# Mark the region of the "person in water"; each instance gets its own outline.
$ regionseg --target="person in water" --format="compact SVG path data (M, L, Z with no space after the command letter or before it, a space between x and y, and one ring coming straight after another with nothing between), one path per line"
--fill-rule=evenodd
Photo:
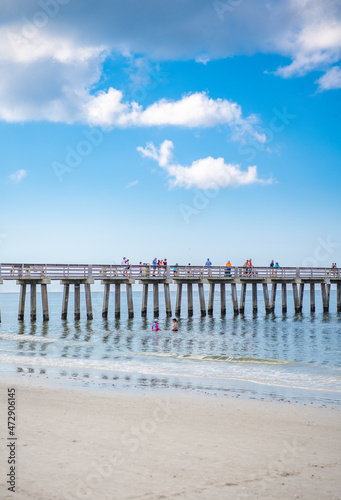
M157 331L162 330L159 327L158 322L158 321L159 320L155 319L153 324L152 327L152 331Z
M178 326L176 317L175 319L174 317L172 321L173 321L173 322L172 330L170 331L178 331Z

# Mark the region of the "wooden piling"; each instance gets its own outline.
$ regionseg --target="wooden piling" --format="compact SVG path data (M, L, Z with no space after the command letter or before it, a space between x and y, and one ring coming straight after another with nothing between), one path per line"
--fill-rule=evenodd
M43 283L41 285L42 305L43 317L43 321L48 321L49 319L48 297L47 288L47 284Z
M61 319L63 320L67 319L68 308L69 294L69 289L70 285L68 284L64 284L63 296L62 311Z
M268 287L267 283L263 283L262 285L263 287L263 292L265 308L266 313L272 312L271 311L269 299Z
M287 285L286 283L282 283L281 287L282 303L282 313L287 313Z
M220 295L221 311L221 315L224 316L226 315L226 288L225 283L221 283L220 286Z
M206 311L205 300L203 284L202 283L198 283L198 287L199 297L200 307L201 315L202 317L206 316Z
M127 300L128 314L129 319L134 317L133 302L132 288L132 284L128 283L126 285Z
M182 289L182 283L177 283L177 288L176 303L176 307L175 312L176 316L180 317L181 313L181 307Z
M341 283L337 283L337 312L341 312Z
M108 315L109 304L110 290L110 283L105 283L104 294L103 299L102 318L107 319Z
M30 288L30 296L31 314L31 321L36 321L36 283L31 283Z
M304 283L300 283L299 292L299 312L302 312L303 304L304 287Z
M20 286L19 308L18 316L18 320L22 321L23 320L24 320L25 305L26 295L26 284L22 283Z
M158 283L153 283L153 293L154 311L154 317L157 318L158 318L159 314L159 292Z
M311 312L315 312L315 285L314 283L310 283L310 310Z
M120 318L120 308L121 294L121 290L120 283L115 283L115 318Z
M169 283L164 283L164 292L165 300L166 316L169 317L172 315L171 301L170 294L170 290Z
M252 307L253 313L257 313L258 309L257 298L257 283L252 283Z
M79 320L80 318L80 284L75 284L74 287L74 316L75 320Z
M326 284L321 282L322 305L323 303L323 312L329 312L329 295L326 289Z
M141 316L144 317L147 315L147 311L148 293L148 285L147 283L143 283L142 303Z
M271 302L270 306L271 312L274 312L275 310L276 292L277 290L277 283L272 283L271 294Z
M187 290L188 308L188 315L189 317L193 316L193 288L192 283L187 283Z
M87 320L92 320L93 318L92 303L91 292L90 283L86 283L84 284L85 288L85 294L86 304L87 316Z
M241 287L240 303L239 312L242 314L244 314L245 308L246 288L246 284L247 285L245 282L242 282Z
M213 314L214 300L214 295L215 285L214 283L210 283L209 293L208 310L208 314L211 315Z
M295 313L300 312L300 304L297 286L297 283L292 283L293 297L294 303Z
M238 299L237 292L236 283L231 283L231 289L233 305L234 315L238 315L239 311L238 304Z

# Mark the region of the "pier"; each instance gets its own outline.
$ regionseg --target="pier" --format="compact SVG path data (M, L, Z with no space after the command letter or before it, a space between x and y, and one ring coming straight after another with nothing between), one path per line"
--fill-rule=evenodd
M341 312L341 268L305 268L285 267L281 268L259 267L192 266L112 265L4 264L0 264L0 285L7 280L14 280L20 288L18 320L24 320L25 311L26 289L30 286L30 311L31 321L36 321L37 311L37 303L36 299L37 285L41 287L43 321L49 321L48 286L53 281L58 281L64 286L61 319L67 319L70 287L74 287L74 317L77 321L81 317L80 296L82 286L85 294L86 314L88 321L93 319L91 287L96 281L104 285L102 317L108 318L110 290L112 284L115 292L115 318L121 317L121 287L125 287L129 319L134 317L133 286L136 282L143 285L141 315L146 317L148 308L148 286L153 288L153 312L155 317L159 317L159 293L162 288L164 292L166 316L181 316L182 296L183 286L187 291L187 314L190 318L193 314L193 286L198 288L200 315L204 316L213 314L215 290L219 286L220 296L220 308L222 317L227 315L226 288L230 289L234 315L244 314L247 286L252 291L252 312L257 313L259 309L257 293L259 287L263 289L264 309L267 314L275 311L277 287L280 286L282 299L281 308L283 314L287 312L288 295L287 286L291 286L295 313L302 313L304 289L309 286L310 311L314 312L316 307L315 294L316 286L320 286L323 311L329 312L331 285L336 287L337 312ZM174 308L171 303L170 284L176 285L176 301ZM208 285L209 289L207 308L205 303L204 285ZM239 300L237 285L241 286Z

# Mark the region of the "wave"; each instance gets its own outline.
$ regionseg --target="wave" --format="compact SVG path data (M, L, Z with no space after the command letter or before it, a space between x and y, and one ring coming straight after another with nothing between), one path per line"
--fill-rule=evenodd
M143 352L141 353L135 353L135 355L143 356L147 356L178 359L190 360L201 361L219 361L237 363L249 363L262 364L281 365L288 364L291 362L284 360L263 358L243 357L223 355L205 355L187 354L167 353L163 353Z

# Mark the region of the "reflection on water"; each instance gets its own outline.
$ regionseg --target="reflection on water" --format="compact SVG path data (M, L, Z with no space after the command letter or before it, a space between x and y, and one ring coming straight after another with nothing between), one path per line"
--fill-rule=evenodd
M229 313L222 318L219 313L219 299L215 304L215 312L213 317L200 318L199 311L191 318L182 317L178 322L179 332L171 332L172 320L160 312L160 323L161 331L156 334L151 331L152 311L147 318L139 317L141 294L134 292L135 318L129 320L123 307L121 319L114 319L112 309L108 319L101 319L102 293L93 293L94 321L88 322L85 318L74 322L72 315L72 296L68 321L60 319L62 294L52 292L49 296L50 306L50 322L43 323L38 315L37 322L17 322L18 295L14 294L4 294L0 295L3 321L0 325L0 360L4 366L15 359L25 359L31 370L42 370L49 371L55 360L63 360L64 364L73 362L73 366L61 367L57 376L79 378L78 368L85 371L87 362L92 374L82 372L81 378L83 382L92 377L98 378L99 363L105 363L102 374L106 382L110 381L116 387L118 379L124 386L149 387L176 386L184 388L193 386L193 382L182 377L196 377L196 387L209 388L208 379L215 378L214 389L223 391L229 379L250 380L268 384L272 381L298 387L311 387L334 390L340 386L341 314L331 312L327 314L318 309L312 315L306 303L304 309L307 313L295 314L290 308L285 315L274 313L265 315L260 308L257 315L252 313L251 296L247 295L245 315L235 316ZM331 298L331 311L336 310L335 297L332 291ZM25 364L14 361L18 368L25 371ZM275 366L275 360L286 362ZM265 360L274 360L271 367ZM218 380L225 380L220 387ZM175 382L170 375L178 377ZM29 310L25 315L29 319ZM139 370L142 376L137 376Z

